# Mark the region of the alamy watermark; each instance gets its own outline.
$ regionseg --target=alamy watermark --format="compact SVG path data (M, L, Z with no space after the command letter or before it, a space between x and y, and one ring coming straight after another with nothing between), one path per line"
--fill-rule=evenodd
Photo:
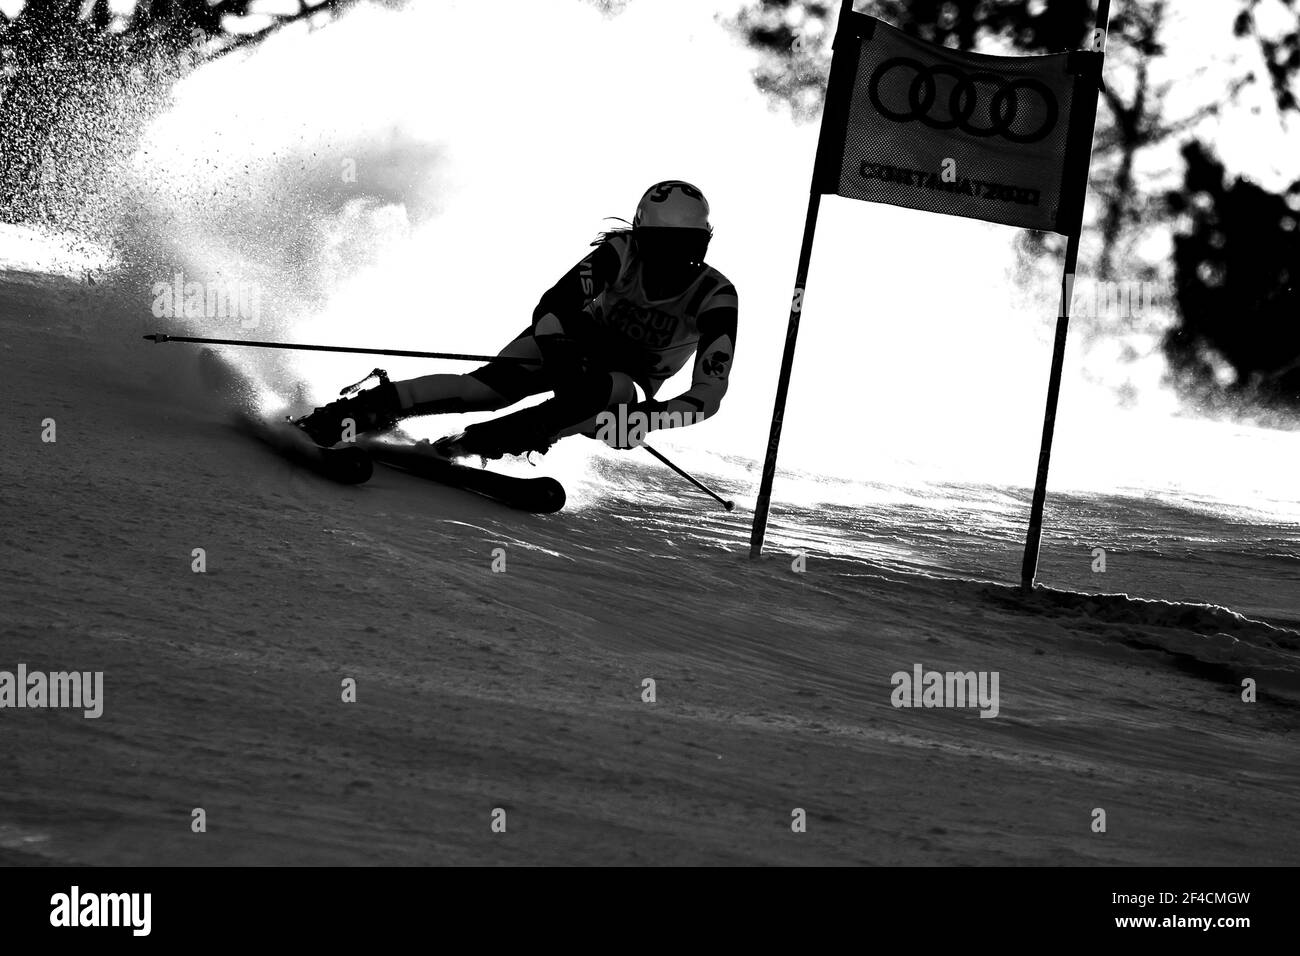
M154 283L151 290L153 295L152 314L157 318L180 319L237 319L242 329L253 329L260 325L260 288L256 283L224 280L186 281L183 273L177 271L170 281L159 281Z
M647 412L638 409L629 412L627 406L621 404L616 411L606 410L596 416L597 428L594 437L616 448L640 447L649 432L666 428L684 427L703 420L703 414L698 412L657 411Z
M1171 288L1169 282L1092 280L1076 280L1072 287L1070 316L1082 318L1136 319L1150 316L1154 310L1169 308L1171 301Z
M915 663L912 672L898 671L891 676L891 683L894 687L890 701L895 708L923 707L928 708L946 707L953 708L980 707L980 718L995 718L999 712L999 672L951 672L925 671L920 663Z
M28 671L25 664L19 663L15 672L0 671L0 708L81 708L86 719L97 719L103 713L103 672L54 672Z
M135 936L148 936L151 931L151 893L82 893L78 885L72 885L69 893L55 893L51 899L50 926L67 928L88 927L129 927Z

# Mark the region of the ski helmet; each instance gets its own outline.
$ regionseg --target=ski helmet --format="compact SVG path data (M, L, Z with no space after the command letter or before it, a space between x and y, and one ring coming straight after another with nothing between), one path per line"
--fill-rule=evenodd
M644 261L657 263L672 268L702 264L712 235L708 204L699 188L682 181L671 180L658 183L648 189L639 202L633 222L633 240L638 253Z
M699 189L688 182L671 180L655 184L646 191L638 204L633 222L633 227L700 229L711 232L709 220L709 204Z

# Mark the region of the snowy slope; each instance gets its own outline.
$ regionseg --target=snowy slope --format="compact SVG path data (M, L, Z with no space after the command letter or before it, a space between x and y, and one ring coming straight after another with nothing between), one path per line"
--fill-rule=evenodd
M1025 494L998 488L825 487L826 504L779 506L766 561L747 559L747 516L712 511L654 465L630 457L583 458L575 509L539 519L383 470L363 488L340 488L301 471L235 432L196 386L195 352L138 340L157 323L116 286L12 262L0 283L0 345L6 455L0 461L0 669L103 670L106 708L97 721L66 710L0 710L0 863L785 863L1244 864L1300 862L1300 836L1286 827L1300 780L1300 607L1297 526L1143 499L1052 496L1041 579L1057 588L1024 601L1010 585L1017 572ZM999 672L1001 713L891 707L891 673L924 668ZM744 502L754 490L736 462L719 480ZM1090 551L1103 532L1111 552L1106 575L1092 574ZM1259 702L1240 701L1241 678L1258 681ZM1108 833L1089 832L1095 807L1107 809ZM207 811L208 833L190 833L193 808ZM492 809L507 810L507 834L490 832ZM790 832L792 809L807 810L807 833ZM344 678L357 680L357 703L339 701ZM42 419L56 419L57 443L40 441ZM206 549L207 573L191 572L192 549ZM657 681L657 702L641 701L643 678ZM808 551L806 573L791 571L794 549ZM506 573L490 569L496 547L506 548ZM1089 598L1068 589L1139 594Z

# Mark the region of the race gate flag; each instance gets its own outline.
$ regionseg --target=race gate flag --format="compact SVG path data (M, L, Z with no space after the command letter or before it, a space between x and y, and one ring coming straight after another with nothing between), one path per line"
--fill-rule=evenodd
M826 95L826 110L816 165L815 187L819 192L1020 227L1069 234L1082 206L1092 125L1101 53L1082 51L1040 56L996 56L960 51L928 43L869 16L851 12L843 18L835 40L836 55ZM1081 97L1075 96L1077 79L1086 79ZM1082 154L1083 166L1068 162Z
M1061 293L1038 464L1021 571L1022 588L1032 590L1037 565L1048 474L1101 79L1110 0L1099 0L1089 49L1034 56L999 56L956 50L926 42L874 18L854 11L852 0L842 0L840 10L769 438L754 513L750 557L761 557L800 322L807 305L807 279L822 195L832 195L1064 235L1067 239L1062 272Z

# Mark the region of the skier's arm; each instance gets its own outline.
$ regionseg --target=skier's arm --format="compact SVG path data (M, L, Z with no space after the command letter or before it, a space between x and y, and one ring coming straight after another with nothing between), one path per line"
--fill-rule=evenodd
M622 237L614 237L603 242L565 274L540 299L533 313L533 334L547 359L547 354L567 351L575 345L583 327L584 310L587 304L617 278L622 264L621 252L614 246Z
M700 337L696 353L691 387L679 396L665 401L645 401L634 407L646 413L649 430L687 426L704 420L717 413L727 389L737 330L737 299L734 287L729 284L715 292L698 319Z

